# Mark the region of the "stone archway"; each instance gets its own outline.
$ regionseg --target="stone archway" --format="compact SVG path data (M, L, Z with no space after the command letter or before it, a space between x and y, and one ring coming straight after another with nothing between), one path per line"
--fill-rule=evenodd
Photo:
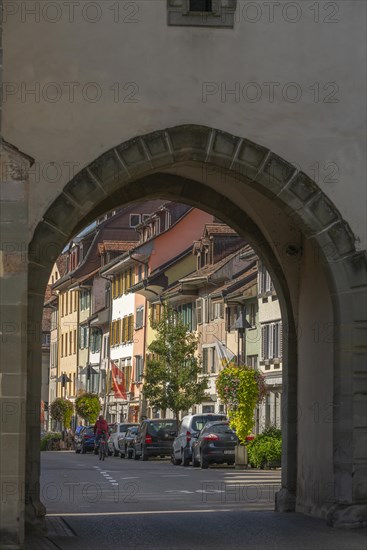
M41 318L43 294L52 264L69 238L90 221L114 206L149 197L165 197L189 203L215 213L251 241L264 258L282 297L282 312L289 330L285 372L286 414L283 489L277 498L277 510L295 510L297 486L299 495L307 484L307 467L297 475L297 431L301 425L297 408L297 381L300 365L294 324L302 322L297 316L297 287L301 279L299 258L286 268L285 259L293 254L283 246L296 236L296 250L305 249L315 263L315 270L322 280L320 292L327 290L332 315L326 322L333 322L331 387L332 405L332 450L326 458L333 475L332 489L322 490L318 505L299 500L297 510L325 517L331 525L360 525L366 498L366 487L363 480L367 460L358 438L365 395L352 383L363 371L361 344L365 328L360 296L366 291L366 257L355 249L354 238L346 222L316 183L289 163L267 149L242 138L214 129L201 126L186 125L155 132L129 140L108 151L75 176L45 213L35 231L29 250L28 285L28 322L31 327ZM32 526L44 512L39 502L39 457L37 420L28 417L26 475L28 488L27 523ZM35 338L28 338L28 370L27 391L28 407L39 403L40 374L36 372L40 359L41 347ZM280 243L272 243L271 228L283 223L282 212L293 232L285 230ZM263 201L273 223L262 220L256 207ZM247 206L239 205L237 200L249 195Z

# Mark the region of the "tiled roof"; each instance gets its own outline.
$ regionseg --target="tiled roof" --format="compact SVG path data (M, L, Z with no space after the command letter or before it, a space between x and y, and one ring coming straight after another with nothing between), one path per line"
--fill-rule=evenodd
M98 251L100 255L108 251L116 251L123 252L129 250L130 250L136 246L136 242L126 241L115 241L107 240L109 241L104 241L100 243L98 243Z
M223 223L221 224L215 223L213 224L206 224L205 229L205 231L209 234L237 234L237 232L233 229L227 225Z

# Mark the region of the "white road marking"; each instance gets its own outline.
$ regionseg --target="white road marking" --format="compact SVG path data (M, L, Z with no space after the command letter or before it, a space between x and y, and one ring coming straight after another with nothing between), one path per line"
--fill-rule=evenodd
M172 474L170 475L162 475L159 477L189 477L188 474Z
M182 514L203 513L226 512L231 512L234 510L228 509L207 509L203 510L173 510L151 511L139 511L117 512L104 512L82 513L54 513L46 514L47 517L76 517L101 516L113 516L136 515L156 515L160 514L164 515L171 514Z
M136 477L127 477L119 478L124 480L129 479L140 479L140 477L138 476Z

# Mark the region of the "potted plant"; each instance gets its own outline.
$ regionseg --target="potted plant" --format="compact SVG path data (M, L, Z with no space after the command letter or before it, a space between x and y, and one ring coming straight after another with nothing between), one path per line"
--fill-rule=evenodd
M237 365L230 361L227 366L219 373L216 384L218 395L223 403L226 404L231 427L236 431L239 440L239 444L236 449L236 467L247 467L247 456L246 439L252 431L254 410L257 404L262 401L266 393L266 388L264 378L260 372L245 365Z

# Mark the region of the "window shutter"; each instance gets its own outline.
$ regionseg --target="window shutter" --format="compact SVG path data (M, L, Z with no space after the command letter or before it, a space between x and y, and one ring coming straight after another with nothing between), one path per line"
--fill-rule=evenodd
M204 300L203 298L203 309L204 307L203 318L205 323L209 323L209 309L210 301L208 297L207 296Z
M203 373L207 374L208 372L208 348L203 348L202 362L203 360L202 367Z
M197 301L196 299L196 310L197 320L197 324L202 324L203 320L202 309L202 300L200 297Z
M223 319L224 317L224 302L220 302L219 306L220 310L220 318Z
M278 330L278 337L279 341L278 345L279 353L279 358L282 358L283 354L283 333L282 335L283 330L282 326L282 322L279 322L278 325L279 329Z
M268 359L269 357L269 325L266 325L264 328L264 359Z
M216 303L214 302L209 298L207 298L208 316L208 321L206 322L212 321L215 319L216 307Z

